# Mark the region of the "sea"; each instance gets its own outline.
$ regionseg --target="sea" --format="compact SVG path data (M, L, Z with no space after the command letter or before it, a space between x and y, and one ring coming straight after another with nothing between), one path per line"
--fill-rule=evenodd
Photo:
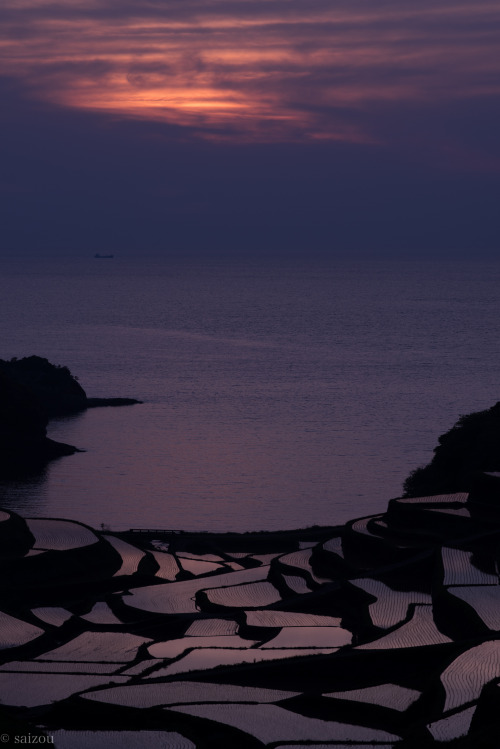
M83 452L51 462L39 477L0 483L0 504L27 517L62 517L113 530L139 528L244 532L342 524L353 518L383 512L390 498L400 496L405 477L431 459L439 435L448 430L462 414L490 407L500 399L500 348L498 342L500 263L476 260L340 260L320 258L226 259L129 256L97 259L89 256L10 257L0 262L0 359L37 355L68 367L91 397L123 396L141 399L142 404L118 408L99 408L49 422L48 436L77 446Z

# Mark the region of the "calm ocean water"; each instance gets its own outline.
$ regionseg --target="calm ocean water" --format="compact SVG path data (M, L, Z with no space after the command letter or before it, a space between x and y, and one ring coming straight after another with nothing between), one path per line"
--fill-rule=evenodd
M0 358L37 354L70 367L90 396L133 396L145 402L130 408L98 409L50 424L49 435L87 451L52 463L43 476L29 481L0 485L0 503L25 514L72 518L98 526L176 528L191 530L243 530L288 528L337 523L384 509L388 499L399 494L408 471L430 460L438 436L464 413L488 407L500 399L498 334L500 264L479 262L331 261L188 262L118 258L107 260L79 259L3 260L0 282Z

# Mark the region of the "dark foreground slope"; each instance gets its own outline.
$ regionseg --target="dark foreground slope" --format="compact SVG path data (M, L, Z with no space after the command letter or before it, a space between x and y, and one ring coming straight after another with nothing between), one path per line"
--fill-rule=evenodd
M11 379L0 370L0 477L14 477L39 470L48 461L58 457L75 453L76 447L53 441L47 437L48 418L43 408L33 394L26 388Z
M427 466L419 468L412 472L404 484L404 492L407 497L444 492L452 492L468 490L475 481L478 472L500 472L500 402L489 409L462 416L450 430L439 437L432 461Z
M106 399L89 399L84 390L67 367L54 365L44 358L35 356L20 359L0 360L0 478L12 478L38 472L52 459L78 452L76 447L52 440L46 435L49 418L77 413L90 407L114 405L128 405L140 402L133 399L114 398Z

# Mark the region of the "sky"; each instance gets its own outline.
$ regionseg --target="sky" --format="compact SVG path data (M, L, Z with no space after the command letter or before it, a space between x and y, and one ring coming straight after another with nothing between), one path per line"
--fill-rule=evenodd
M5 255L29 253L221 254L242 255L311 253L366 257L496 257L500 243L498 212L500 175L500 3L489 0L337 0L2 0L0 6L0 252Z

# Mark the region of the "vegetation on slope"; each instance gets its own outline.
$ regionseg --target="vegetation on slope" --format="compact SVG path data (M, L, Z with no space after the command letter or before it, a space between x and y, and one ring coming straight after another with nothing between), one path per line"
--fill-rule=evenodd
M437 446L434 451L434 457L427 466L418 468L411 473L404 483L404 496L409 497L427 496L427 495L468 491L474 474L485 471L500 471L500 401L489 409L461 416L455 425L447 432L439 437Z

